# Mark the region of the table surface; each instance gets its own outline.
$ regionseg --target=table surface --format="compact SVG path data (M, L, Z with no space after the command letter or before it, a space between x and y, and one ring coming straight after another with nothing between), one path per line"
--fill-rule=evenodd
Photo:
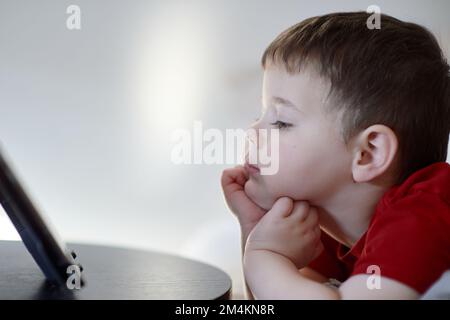
M196 300L229 299L231 294L231 279L226 273L212 266L203 263L172 255L157 252L104 246L73 244L67 244L68 248L77 252L77 262L82 264L84 269L83 274L87 285L80 290L61 290L49 285L46 281L43 274L21 241L0 241L0 299L141 299L177 299Z

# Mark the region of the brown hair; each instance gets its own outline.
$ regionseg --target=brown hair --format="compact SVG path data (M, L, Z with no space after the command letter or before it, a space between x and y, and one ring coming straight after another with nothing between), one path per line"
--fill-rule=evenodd
M330 90L329 97L333 97L333 109L342 110L342 135L346 143L359 132L374 124L382 124L391 128L396 134L399 141L399 161L397 183L401 182L414 172L430 164L446 160L450 126L450 76L449 67L436 39L428 30L416 24L401 21L388 15L381 14L381 29L369 29L365 24L370 15L365 12L335 13L309 18L291 27L279 35L269 46L264 53L262 59L263 69L270 62L283 65L289 73L300 72L302 67L311 63L322 77L330 81Z

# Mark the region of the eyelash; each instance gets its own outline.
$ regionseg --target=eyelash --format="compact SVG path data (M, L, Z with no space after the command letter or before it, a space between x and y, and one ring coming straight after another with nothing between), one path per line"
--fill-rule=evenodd
M283 130L281 129L286 129L293 126L291 125L293 124L289 124L281 121L277 121L273 123L270 124L276 126L277 126L278 129Z
M276 126L277 126L277 128L281 130L286 129L293 126L291 125L293 124L289 124L281 121L277 121L273 123L270 124ZM254 119L254 122L258 122L260 119L260 117L258 117Z

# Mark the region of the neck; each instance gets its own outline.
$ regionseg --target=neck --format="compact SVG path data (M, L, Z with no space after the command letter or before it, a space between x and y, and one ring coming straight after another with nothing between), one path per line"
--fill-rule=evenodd
M375 211L376 206L385 192L390 187L367 183L353 183L341 189L338 193L331 196L324 201L314 204L318 209L322 229L338 241L348 247L352 247L364 234L367 230L371 219Z

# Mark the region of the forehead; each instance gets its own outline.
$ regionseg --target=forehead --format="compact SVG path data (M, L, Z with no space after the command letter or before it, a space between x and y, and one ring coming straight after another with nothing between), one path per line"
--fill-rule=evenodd
M299 106L309 106L319 104L323 104L329 87L321 77L314 71L309 68L305 68L301 71L293 74L287 72L283 67L279 67L274 65L270 65L264 69L263 88L263 93L262 97L264 102L267 103L272 102L274 97L279 97L283 99L288 100Z

